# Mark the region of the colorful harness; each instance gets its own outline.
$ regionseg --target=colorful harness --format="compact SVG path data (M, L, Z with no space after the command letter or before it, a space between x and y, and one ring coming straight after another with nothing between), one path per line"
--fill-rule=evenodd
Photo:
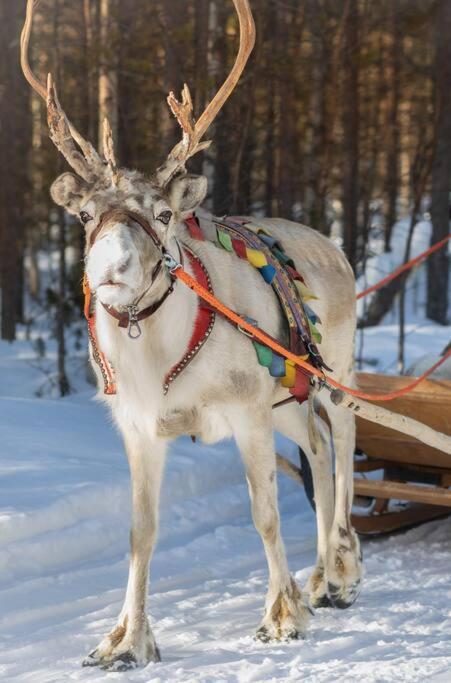
M216 244L228 252L234 252L241 260L246 260L259 271L266 283L272 286L277 296L289 329L289 341L290 351L320 369L324 368L329 370L322 359L316 345L322 339L316 325L321 323L320 319L306 302L317 298L307 287L305 281L297 271L293 262L286 254L281 244L268 232L239 217L229 217L225 219L212 219L216 229ZM255 348L259 364L267 368L271 376L280 378L281 383L300 403L307 398L310 386L308 376L291 361L282 357L256 340L252 340ZM193 216L186 220L186 224L192 238L198 240L206 240L197 217ZM248 322L258 327L258 322L248 318Z
M288 325L290 351L320 369L324 368L329 370L323 361L316 345L322 341L316 326L321 321L306 302L316 298L307 287L303 278L296 270L293 262L286 254L281 244L268 232L241 218L234 217L225 219L212 219L216 229L216 242L217 246L247 261L259 271L266 283L273 287ZM308 375L291 361L280 356L267 346L252 338L259 364L267 369L272 377L279 378L282 384L298 402L303 402L308 396L310 384ZM162 393L167 394L171 384L198 353L210 335L215 321L215 312L199 299L198 310L192 336L184 356L165 376ZM96 332L96 322L88 282L85 275L83 286L85 297L84 313L88 323L88 332L94 359L101 371L104 382L104 394L113 395L117 392L114 368L99 348ZM197 255L186 245L182 244L181 252L188 261L197 282L212 293L210 278L204 265ZM206 238L195 215L185 220L188 231L192 239L202 241ZM173 286L157 305L135 314L140 321L156 311L172 290ZM108 313L119 320L119 327L126 327L125 314L119 314L105 306ZM139 224L148 232L150 228L144 218L139 216ZM244 318L256 327L258 321ZM136 216L130 212L129 216L136 221ZM130 325L137 323L130 319Z

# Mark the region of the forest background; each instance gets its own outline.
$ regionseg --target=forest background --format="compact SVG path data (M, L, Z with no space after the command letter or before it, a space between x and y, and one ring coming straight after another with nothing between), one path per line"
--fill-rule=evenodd
M205 206L216 214L245 214L281 216L302 222L337 240L343 247L357 276L364 272L375 233L380 236L385 250L390 251L394 224L401 217L410 216L410 228L404 254L407 261L417 219L426 213L432 220L431 244L449 234L451 166L451 2L444 0L250 0L258 31L255 50L240 82L209 134L215 144L191 162L190 171L207 174L210 187ZM107 114L112 124L120 165L152 173L179 138L179 130L167 110L166 97L170 89L179 93L184 82L189 83L198 115L224 80L236 56L238 27L232 1L220 0L41 0L37 9L32 42L32 63L42 79L51 70L57 83L62 104L79 130L95 144L99 139L99 124ZM19 40L25 12L25 0L0 0L0 274L2 339L13 341L21 329L29 336L43 318L57 344L55 383L61 395L71 391L65 367L67 330L81 328L82 306L83 232L80 225L51 203L49 185L65 167L48 137L45 107L23 79L19 63ZM449 261L444 248L429 258L425 297L427 317L444 326L448 321ZM372 299L360 321L360 326L377 325L403 290L405 279L400 278Z

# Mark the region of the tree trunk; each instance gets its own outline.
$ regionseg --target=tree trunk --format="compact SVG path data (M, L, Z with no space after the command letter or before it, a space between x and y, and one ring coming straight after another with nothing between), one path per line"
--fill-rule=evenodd
M265 126L266 130L264 166L265 166L265 191L264 198L265 214L270 217L274 215L276 172L276 124L277 120L276 113L276 103L277 99L276 86L276 66L270 56L276 53L277 47L277 41L276 37L278 16L277 11L277 7L271 3L268 7L267 11L266 30L269 35L269 43L271 52L267 59L267 89L265 115Z
M201 115L205 108L207 103L208 89L208 60L210 0L195 0L194 37L195 37L194 68L195 77L193 94L195 115L196 119ZM190 170L195 173L202 174L204 154L202 151L194 157L190 163Z
M118 35L119 31L118 22L118 0L100 0L100 39L101 53L99 75L99 114L98 147L103 152L103 127L104 119L108 118L112 130L113 138L117 143L118 137Z
M447 0L439 0L436 7L435 26L434 30L436 50L435 55L436 101L436 135L432 175L431 207L432 229L431 244L441 240L449 233L451 176L451 8L451 3ZM443 249L431 255L428 261L428 281L427 314L429 318L441 324L447 324L449 269L447 250Z
M56 315L55 326L57 346L57 380L60 397L62 397L70 393L69 381L67 377L66 368L65 320L66 302L66 283L67 279L66 264L66 216L63 207L57 207L58 225L58 282L56 294ZM62 8L61 0L55 0L54 17L55 57L58 82L63 82L64 74L64 66L62 58L61 41L62 37L61 32L61 12ZM63 159L58 157L58 170L61 174L63 168Z
M359 191L358 186L359 176L359 47L359 29L358 0L348 0L344 31L343 62L343 117L342 121L344 138L343 143L343 180L342 191L343 213L343 236L345 253L353 269L356 269L356 254L358 235L358 213Z
M399 116L400 88L401 52L402 38L399 25L398 8L398 0L393 0L389 3L390 43L390 60L388 134L388 144L386 174L386 188L387 202L385 220L385 251L389 251L393 227L397 219L397 204L399 192L399 165L400 143Z
M58 209L58 249L59 257L58 280L56 327L57 348L58 352L57 357L57 364L58 386L60 397L70 394L70 386L66 371L66 348L65 339L66 281L67 277L65 252L66 248L66 227L65 222L66 218L64 210L60 206Z
M229 212L231 203L230 170L232 156L231 151L231 143L230 108L230 99L225 107L220 111L216 120L214 139L215 143L214 177L213 188L213 212L217 215L222 215ZM231 9L228 3L224 3L223 0L215 0L215 27L214 50L217 68L215 82L215 92L219 88L226 78L229 70L227 33L225 29Z
M330 230L326 215L326 178L328 170L326 157L327 143L327 82L328 72L331 68L330 57L330 37L327 24L321 7L316 0L310 0L308 6L308 18L312 33L312 41L315 52L315 58L312 62L311 73L311 93L309 103L309 111L311 131L311 144L309 152L309 163L306 181L308 189L306 205L307 225L329 236Z
M24 7L19 3L2 0L0 4L0 109L1 113L0 132L0 255L1 319L1 337L9 341L15 340L16 327L22 308L21 274L24 233L28 215L26 201L28 189L28 157L30 142L29 90L20 70L19 62L17 57L20 27L23 21Z
M95 44L98 39L96 20L97 20L97 3L92 0L83 0L83 12L85 48L86 88L85 93L87 126L86 124L87 135L87 139L94 143L96 139L96 130L98 130L98 101L97 86L99 83L99 77L97 63L97 59L95 56Z
M188 21L188 8L185 0L163 0L164 36L165 55L164 70L165 92L174 91L178 98L184 82L189 82L189 64L185 47L185 33L184 28ZM168 115L168 107L164 97L161 102L163 109L163 134L165 154L169 152L180 139L180 127L172 115Z

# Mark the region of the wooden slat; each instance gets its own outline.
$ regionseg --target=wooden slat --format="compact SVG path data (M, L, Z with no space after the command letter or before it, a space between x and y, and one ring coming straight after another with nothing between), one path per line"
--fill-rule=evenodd
M427 465L451 469L451 456L423 444L406 435L370 422L357 418L357 446L369 456L393 461ZM424 380L413 392L392 401L383 404L386 409L412 417L440 431L451 435L451 381L445 380L436 381ZM359 388L370 393L385 393L400 389L411 383L414 378L366 373L358 373L357 377Z
M354 472L367 472L374 471L379 469L383 469L388 463L384 460L376 458L368 458L364 459L354 459Z
M366 479L354 478L354 490L355 494L365 496L372 496L378 498L404 500L411 501L433 505L438 505L451 507L451 490L440 487L433 487L421 486L413 484L381 480Z
M363 515L355 514L351 515L351 522L356 531L361 534L368 534L387 533L395 530L400 529L433 519L450 513L450 509L447 507L434 506L421 504L412 504L405 509L394 512L389 512L382 514Z

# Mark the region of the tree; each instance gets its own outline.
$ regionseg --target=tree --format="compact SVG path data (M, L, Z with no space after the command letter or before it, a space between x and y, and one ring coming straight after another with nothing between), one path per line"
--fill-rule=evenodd
M21 307L22 260L24 236L28 213L27 195L29 187L28 160L30 142L30 127L29 90L22 76L17 56L18 50L20 28L22 24L24 7L19 3L1 0L0 5L0 108L2 116L0 126L0 237L1 337L9 341L14 340Z
M400 97L400 82L402 39L400 28L398 0L391 0L388 7L389 17L390 63L389 62L388 99L389 99L387 129L388 141L386 175L386 192L387 196L386 203L385 226L385 250L389 252L392 230L397 218L397 205L399 194L399 163L400 141L399 111Z
M100 0L100 32L101 54L99 77L99 120L98 145L101 152L103 147L103 124L105 117L109 120L114 140L118 140L118 75L117 71L118 65L118 0Z
M343 58L343 114L342 118L343 136L343 184L342 188L344 249L350 263L355 271L356 266L358 230L359 174L359 129L360 125L359 112L359 15L358 0L347 0L345 11Z
M451 3L447 0L438 0L436 10L434 31L435 53L435 146L432 173L432 189L431 194L432 244L442 239L449 233L451 177L451 42L449 38L451 34ZM440 324L447 324L449 268L447 250L443 249L430 256L428 263L428 285L427 316Z

